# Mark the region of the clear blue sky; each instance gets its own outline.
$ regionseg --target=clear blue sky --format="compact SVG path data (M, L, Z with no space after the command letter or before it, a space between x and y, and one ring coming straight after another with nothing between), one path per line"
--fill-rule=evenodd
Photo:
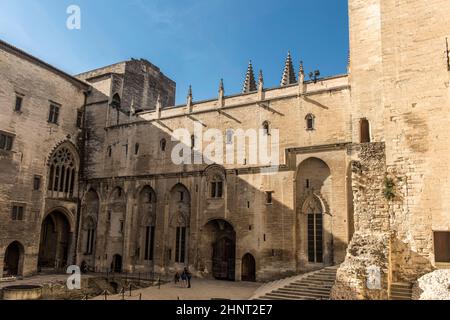
M297 72L299 61L303 59L307 73L318 68L323 76L345 73L348 53L348 30L347 1L343 0L152 0L0 0L0 38L71 74L78 73L131 58L145 58L152 62L177 83L177 103L184 103L189 83L193 86L194 100L216 97L220 77L224 79L226 95L240 92L249 58L253 61L255 73L263 69L266 88L279 85L287 51L291 50ZM66 28L66 9L71 3L81 7L81 30L70 30Z

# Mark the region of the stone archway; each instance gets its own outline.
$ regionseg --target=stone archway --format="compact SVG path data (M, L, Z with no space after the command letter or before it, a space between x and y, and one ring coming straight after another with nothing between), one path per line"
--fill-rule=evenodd
M248 253L247 253L243 256L242 260L241 279L243 281L248 281L255 282L256 280L256 263L255 259L252 254Z
M24 249L22 244L17 241L13 241L6 249L3 264L3 276L7 277L8 276L19 276L23 274L23 269Z
M72 238L71 227L70 222L66 214L58 210L54 210L46 216L42 223L38 263L39 268L47 268L58 269L66 267L69 263L69 255Z
M331 197L332 183L332 176L330 168L322 159L312 157L306 159L300 163L297 169L296 180L296 191L295 198L297 204L296 233L296 250L298 269L309 268L318 268L324 265L332 265L334 259L333 228L331 214L328 205L328 201Z
M181 184L177 184L170 190L169 201L169 226L168 235L166 239L167 256L169 261L169 265L177 268L175 269L189 265L190 251L190 218L191 196L187 187Z
M209 269L212 271L212 275L215 279L235 281L235 267L236 261L235 257L236 253L236 234L232 225L223 219L210 220L206 225L205 224L203 242L203 249Z

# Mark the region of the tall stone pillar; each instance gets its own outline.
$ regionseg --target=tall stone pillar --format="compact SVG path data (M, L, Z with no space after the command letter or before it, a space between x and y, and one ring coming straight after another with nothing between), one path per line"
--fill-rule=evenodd
M356 160L352 162L352 186L354 201L355 232L348 248L345 260L338 269L336 282L331 293L331 299L337 299L353 300L360 299L388 299L388 295L390 279L390 243L391 236L390 232L388 202L385 196L386 163L384 143L367 143L355 146Z

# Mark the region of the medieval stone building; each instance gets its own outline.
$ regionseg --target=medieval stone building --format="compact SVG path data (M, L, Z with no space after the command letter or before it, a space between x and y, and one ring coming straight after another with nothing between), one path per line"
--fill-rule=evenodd
M348 74L306 81L303 66L296 73L289 53L278 88L265 88L262 71L257 80L250 62L241 95L225 95L225 84L220 80L218 97L207 101L193 101L193 90L189 87L186 104L175 106L175 83L147 60L132 60L71 76L4 42L0 42L0 260L0 275L29 275L84 262L93 272L116 271L171 273L187 265L197 276L233 280L261 281L341 264L333 292L334 298L385 298L393 281L414 281L421 275L450 263L450 181L449 152L450 60L446 26L450 19L450 4L446 1L349 0L350 34L350 60ZM269 168L247 151L240 162L220 163L205 156L207 147L199 135L198 127L201 133L213 128L223 134L223 151L236 143L236 132L257 129L269 140L279 136L277 165ZM366 269L373 266L380 268L383 282L380 291L366 288ZM184 157L188 150L192 157L203 156L203 162L173 163L173 153L179 146ZM189 131L190 139L180 141L173 136L179 127ZM244 143L246 150L257 142L247 135Z

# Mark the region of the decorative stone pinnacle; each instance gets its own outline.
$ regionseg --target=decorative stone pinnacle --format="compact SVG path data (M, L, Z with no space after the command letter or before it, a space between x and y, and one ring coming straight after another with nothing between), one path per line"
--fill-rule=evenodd
M281 86L284 86L296 83L297 82L293 65L290 51L288 51L288 54L286 60L281 82Z
M250 59L246 75L243 86L242 93L247 93L252 92L257 90L256 85L253 69L252 63Z

